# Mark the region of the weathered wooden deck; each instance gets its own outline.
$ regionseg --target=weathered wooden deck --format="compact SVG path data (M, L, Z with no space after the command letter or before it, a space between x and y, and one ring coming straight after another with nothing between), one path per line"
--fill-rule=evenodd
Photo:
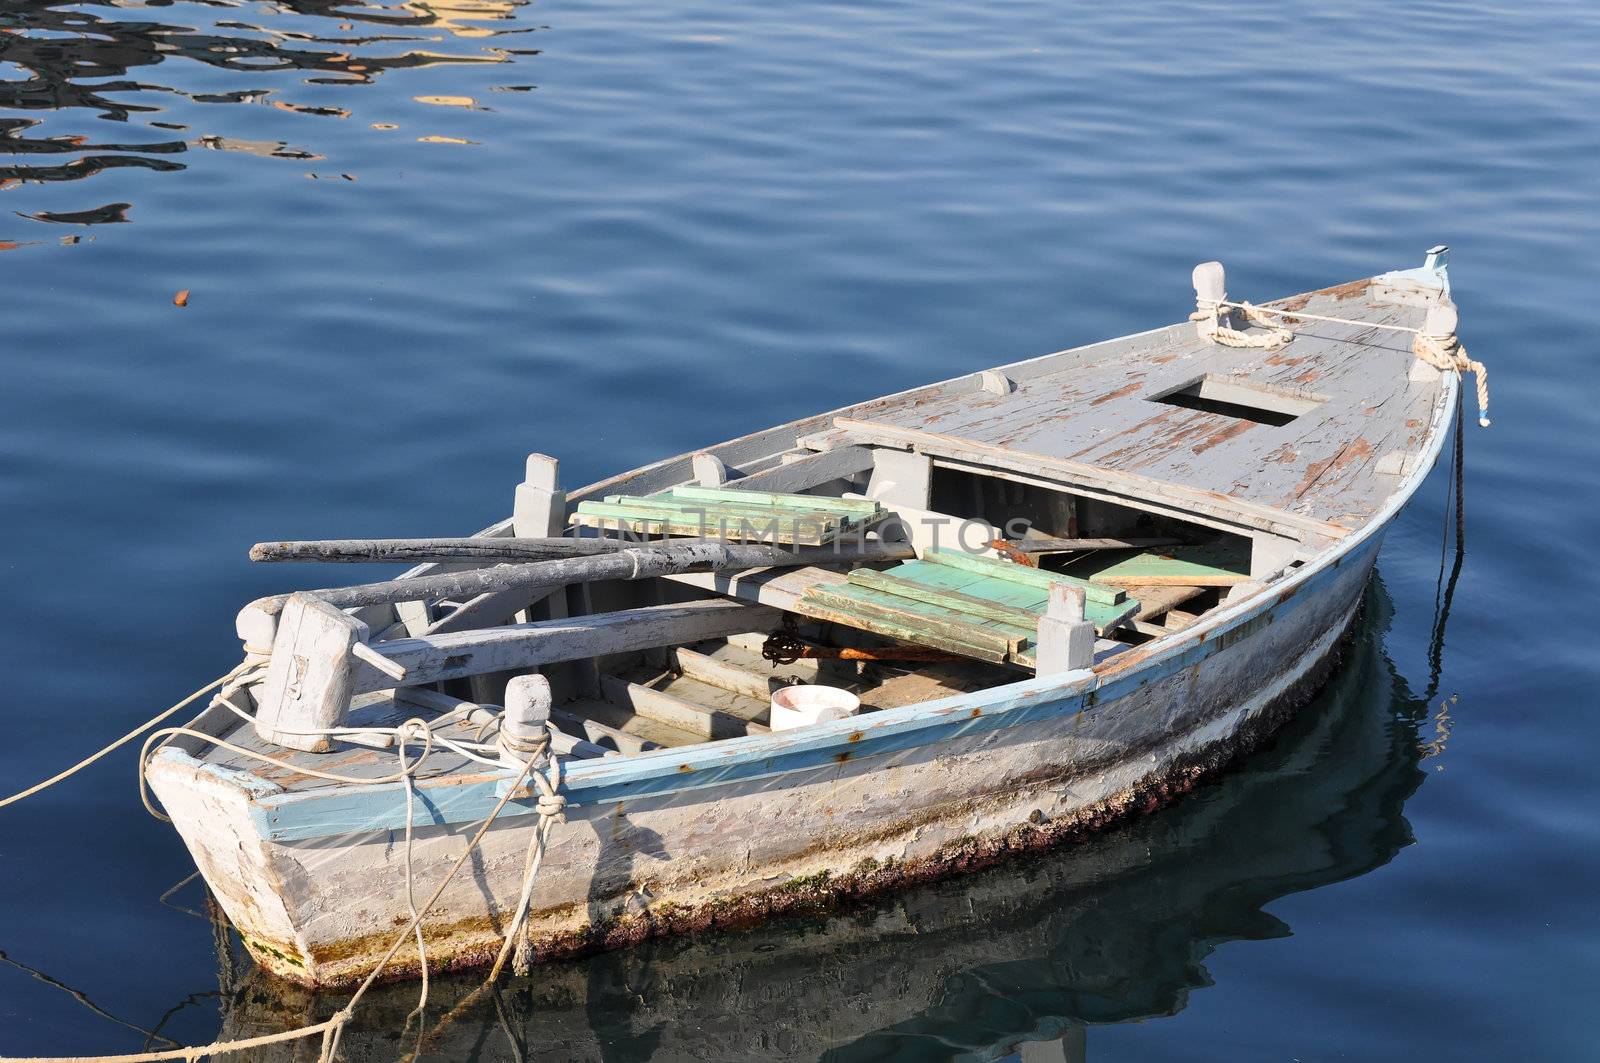
M1425 367L1416 373L1408 334L1377 328L1311 321L1296 325L1294 341L1277 351L1219 346L1201 339L1189 323L1011 366L1009 394L970 390L929 396L924 389L855 407L834 419L835 430L812 437L823 448L865 443L916 448L923 453L1086 474L1088 479L1266 514L1281 513L1294 525L1329 524L1333 535L1359 527L1392 494L1424 435L1440 386L1438 373ZM1209 375L1280 391L1282 398L1315 404L1285 425L1273 425L1153 401ZM1417 327L1423 323L1422 307L1377 303L1367 280L1263 305L1383 324Z

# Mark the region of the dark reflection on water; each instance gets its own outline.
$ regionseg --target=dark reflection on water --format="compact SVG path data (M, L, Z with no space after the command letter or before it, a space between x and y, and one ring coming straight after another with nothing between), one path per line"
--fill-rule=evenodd
M173 97L195 104L267 107L304 115L347 120L355 115L356 96L323 103L323 87L361 89L391 71L447 64L502 63L536 51L492 42L532 32L537 27L517 24L527 0L454 0L348 4L302 0L264 4L222 0L177 4L163 2L43 3L9 0L0 4L0 108L14 113L0 117L0 188L16 188L21 183L80 181L120 167L172 173L187 168L187 155L202 148L290 160L321 160L318 142L340 134L328 129L308 132L310 146L228 135L237 118L206 116L199 124L172 121ZM36 221L85 225L127 221L128 203L113 203L77 211L15 211ZM148 136L128 130L112 135L88 120L102 120L150 129ZM418 97L419 102L473 107L470 97ZM238 87L218 87L218 70L239 81ZM300 99L306 86L317 88L319 103ZM269 19L272 25L243 20L243 15Z
M436 982L421 1054L424 1058L666 1060L828 1059L837 1061L959 1059L1075 1060L1094 1056L1094 1026L1178 1013L1193 990L1210 985L1206 959L1221 943L1286 937L1292 929L1264 908L1278 898L1355 877L1386 863L1413 838L1402 807L1421 781L1419 730L1428 706L1411 692L1381 648L1391 609L1381 583L1374 584L1345 668L1268 750L1231 775L1166 811L1084 844L992 871L920 889L827 919L777 924L755 932L670 941L541 970L441 1022L477 985L472 977ZM254 973L237 985L227 971L224 1037L244 1037L321 1020L345 999L291 991ZM417 988L402 984L370 994L343 1044L349 1060L390 1059L416 1049L416 1028L402 1034Z

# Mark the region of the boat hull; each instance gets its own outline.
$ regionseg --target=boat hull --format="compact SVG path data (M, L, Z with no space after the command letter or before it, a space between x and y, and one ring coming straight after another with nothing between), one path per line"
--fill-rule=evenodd
M784 735L771 735L576 765L563 789L570 799L565 822L554 826L533 896L531 941L535 958L546 960L632 944L650 936L743 924L992 863L1009 853L1058 844L1165 803L1260 744L1327 677L1370 575L1384 528L1372 527L1341 551L1156 653L1130 652L1096 669L1023 682ZM271 973L308 985L340 987L366 976L408 921L401 791L391 786L284 801L172 749L152 759L150 781L254 958ZM498 951L536 817L512 804L424 920L429 969L465 969L485 963ZM494 795L493 782L479 782L420 800L409 861L418 898L426 897L462 852ZM416 973L419 960L409 944L384 971L387 979Z

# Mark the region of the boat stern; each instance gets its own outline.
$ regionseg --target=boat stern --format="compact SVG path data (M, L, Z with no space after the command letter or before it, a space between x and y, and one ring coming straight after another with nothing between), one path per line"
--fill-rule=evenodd
M311 981L311 957L283 900L284 893L268 843L260 835L252 807L255 799L282 791L280 787L253 774L198 760L181 749L170 745L153 754L148 763L145 777L190 853L207 885L257 962L276 975L300 982Z

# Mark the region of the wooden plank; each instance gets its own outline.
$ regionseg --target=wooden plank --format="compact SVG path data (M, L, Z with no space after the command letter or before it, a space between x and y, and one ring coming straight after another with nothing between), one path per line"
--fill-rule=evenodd
M776 629L782 620L778 610L733 601L716 600L650 607L481 630L393 640L374 645L384 656L408 669L405 680L398 682L359 660L354 667L354 693L427 683L503 670L533 668L552 663L698 641L739 632Z
M564 592L564 587L536 587L481 594L467 600L452 610L446 611L420 634L432 635L502 624L520 611L529 608L553 594Z
M657 748L663 748L663 744L570 710L579 707L584 703L573 703L568 707L552 708L551 719L561 727L582 730L590 743L606 752L610 752L600 741L609 738L619 753L635 753ZM695 736L688 736L692 740Z
M1001 579L995 579L967 570L921 561L909 561L890 570L899 578L932 588L974 595L999 605L1028 609L1042 608L1048 598L1047 589Z
M900 707L982 690L1014 681L1014 676L975 662L948 663L932 665L888 679L876 687L864 690L860 694L863 704L880 709Z
M686 701L667 692L630 682L613 675L601 675L602 691L607 699L640 715L707 739L726 738L768 732L768 728L741 718Z
M756 490L740 487L744 481L734 481L726 486L713 488L691 485L672 488L667 497L692 502L717 504L761 506L812 511L819 511L862 519L872 519L884 510L877 501Z
M982 648L1004 660L1020 641L1032 634L1026 628L1013 625L989 626L992 622L952 615L947 609L861 587L846 585L831 589L817 588L806 595L801 604L802 610L808 612L816 606L846 617L858 614L863 618L894 626L894 630L869 629L913 644L938 645L934 639L969 648Z
M1144 552L1112 562L1093 571L1090 578L1096 581L1125 587L1164 586L1229 587L1250 581L1248 545L1237 550L1209 545L1181 548L1165 553Z
M1251 576L1225 573L1209 575L1200 575L1192 573L1177 573L1170 575L1156 574L1112 577L1111 581L1119 586L1134 589L1144 589L1158 587L1198 585L1213 588L1231 588L1251 582Z
M758 675L738 666L684 647L676 647L671 652L671 661L681 674L734 693L764 702L770 698L772 680L778 673L769 669L770 675Z
M872 451L867 447L844 446L828 451L810 454L793 461L729 482L725 488L779 492L803 491L837 479L852 477L871 468L873 462Z
M670 581L728 597L791 611L799 611L800 598L813 586L831 586L846 583L845 573L828 568L811 566L793 569L765 569L735 573L689 573L665 577Z
M849 583L869 589L947 609L954 613L1023 628L1036 623L1042 611L997 604L979 597L955 591L938 589L896 576L893 570L883 573L870 570L853 570L847 577Z
M847 583L831 588L818 588L810 595L849 601L870 609L896 612L949 631L956 640L1003 646L1010 650L1033 633L1029 625L1035 618L1019 610L1016 619L995 620L953 609L954 602L938 604L906 597L872 588Z
M713 500L676 497L676 492L695 488L675 488L667 494L647 497L610 496L600 502L581 503L581 512L594 512L605 507L624 507L648 513L682 514L697 519L703 514L708 518L723 517L730 519L746 518L752 520L791 519L810 519L829 524L841 523L849 516L817 503L827 501L816 496L796 496L808 500L802 504L769 503L751 500Z
M1108 605L1116 605L1126 600L1126 593L1119 588L1105 586L1086 579L1032 568L1007 561L1000 561L977 557L958 551L935 549L927 552L922 560L1043 589L1046 593L1052 583L1065 583L1080 587L1090 601Z
M851 592L813 590L798 605L798 612L824 620L830 620L912 645L922 645L999 664L1009 659L1021 632L1009 636L977 624L951 620L947 614L908 599L896 599L883 593L879 600L863 600L872 593L863 588L851 588Z
M937 633L932 633L924 626L913 628L890 619L867 615L854 608L836 611L821 601L806 604L806 615L887 637L902 642L927 646L956 655L997 664L1006 663L1010 658L1009 652L957 641Z
M1204 593L1205 588L1198 586L1169 586L1148 588L1139 594L1140 607L1133 618L1143 621L1160 614L1169 612L1174 607Z
M927 562L907 562L888 571L897 577L924 586L955 593L999 605L1026 610L1035 617L1041 612L1048 599L1048 591L1039 588ZM1103 634L1112 630L1135 613L1140 605L1139 600L1131 597L1113 606L1086 600L1085 617L1095 624L1097 631ZM1070 581L1052 580L1057 586Z

